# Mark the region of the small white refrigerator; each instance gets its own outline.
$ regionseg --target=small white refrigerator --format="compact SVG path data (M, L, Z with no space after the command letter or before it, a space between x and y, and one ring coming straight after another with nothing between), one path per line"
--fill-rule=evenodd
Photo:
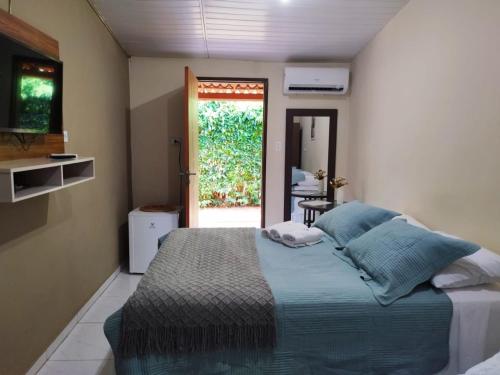
M155 256L158 250L158 242L161 237L167 234L172 230L178 228L179 215L177 211L167 212L144 212L139 209L135 209L129 213L129 273L144 273L147 269L150 263Z

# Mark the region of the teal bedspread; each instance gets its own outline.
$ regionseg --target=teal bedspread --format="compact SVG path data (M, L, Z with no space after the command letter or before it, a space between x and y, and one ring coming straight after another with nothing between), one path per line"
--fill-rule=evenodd
M167 374L171 375L204 374L222 375L293 374L301 375L316 374L322 375L329 374L343 375L360 374L434 374L447 364L449 352L448 346L449 330L452 313L452 304L446 294L427 285L419 287L411 294L386 307L381 306L374 298L370 290L360 278L358 271L331 253L336 245L329 237L322 243L310 247L291 249L264 238L257 231L257 245L262 271L268 282L275 298L277 322L277 347L270 351L220 352L173 356L151 356L127 359L119 358L117 349L120 337L121 309L109 317L105 324L105 333L114 351L117 374Z

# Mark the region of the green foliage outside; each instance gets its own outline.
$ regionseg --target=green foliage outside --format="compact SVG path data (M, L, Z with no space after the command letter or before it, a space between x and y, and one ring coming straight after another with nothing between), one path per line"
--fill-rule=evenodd
M21 84L20 97L21 100L19 113L18 126L22 128L34 128L44 132L48 132L50 123L51 113L51 102L54 90L54 82L50 79L28 76L22 76L20 84Z
M199 193L200 207L259 206L261 201L261 171L263 120L263 107L261 102L221 101L199 102L199 157L200 179Z

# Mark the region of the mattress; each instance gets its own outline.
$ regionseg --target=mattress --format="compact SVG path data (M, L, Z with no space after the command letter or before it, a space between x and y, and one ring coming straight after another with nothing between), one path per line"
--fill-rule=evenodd
M492 356L500 350L500 284L492 284L466 288L449 289L444 290L453 303L453 312L450 330L450 359L447 367L441 371L438 375L452 375L465 373L468 369Z

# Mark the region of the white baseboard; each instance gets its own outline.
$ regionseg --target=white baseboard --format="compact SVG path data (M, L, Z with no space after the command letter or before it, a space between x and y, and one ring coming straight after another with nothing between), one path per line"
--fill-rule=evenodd
M62 343L64 340L92 306L121 271L121 267L118 267L92 296L88 301L78 312L47 349L37 360L26 374L29 375L36 375L37 373L49 359L51 356Z

